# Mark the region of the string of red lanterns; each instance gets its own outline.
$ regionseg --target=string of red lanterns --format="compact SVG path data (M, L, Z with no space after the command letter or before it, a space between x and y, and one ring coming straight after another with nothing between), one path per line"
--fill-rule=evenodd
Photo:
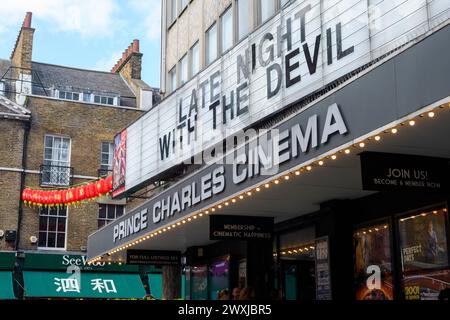
M65 206L71 206L69 205L77 206L86 201L107 195L112 191L112 176L108 176L107 178L102 178L92 183L63 190L38 190L29 188L25 188L22 193L22 200L26 205L42 207Z

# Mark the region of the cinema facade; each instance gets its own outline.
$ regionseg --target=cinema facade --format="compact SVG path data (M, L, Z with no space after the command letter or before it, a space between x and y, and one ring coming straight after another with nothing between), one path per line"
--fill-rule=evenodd
M447 1L406 1L401 9L384 8L385 4L368 5L371 1L340 1L319 5L317 1L292 1L248 36L117 136L114 181L116 198L131 196L153 182L177 178L176 182L153 195L142 204L89 237L88 256L90 262L116 261L140 264L164 264L167 270L182 270L171 284L176 292L182 278L185 299L217 299L218 290L251 287L257 299L316 300L345 299L349 300L436 299L440 291L450 286L448 207L449 200L450 116L450 9ZM180 168L196 168L185 175L179 175Z

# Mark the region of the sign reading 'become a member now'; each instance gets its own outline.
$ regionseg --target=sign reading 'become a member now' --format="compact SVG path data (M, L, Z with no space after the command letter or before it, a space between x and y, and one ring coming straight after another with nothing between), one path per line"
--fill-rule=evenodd
M237 216L236 216L212 215L210 217L210 240L265 240L272 239L273 234L274 218L268 217Z
M360 155L361 162L363 189L377 191L431 191L436 192L449 190L450 184L450 159L429 157L413 155L383 153L371 152L365 152Z

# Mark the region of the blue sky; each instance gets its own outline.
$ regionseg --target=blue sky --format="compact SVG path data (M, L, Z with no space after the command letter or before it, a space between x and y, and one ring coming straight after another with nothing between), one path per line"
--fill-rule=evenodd
M9 59L12 50L24 17L27 10L33 12L32 27L36 29L33 50L33 60L36 61L68 66L106 71L110 70L134 38L140 40L140 49L143 54L143 62L142 79L152 86L159 87L160 59L160 0L2 0L0 7L0 58Z

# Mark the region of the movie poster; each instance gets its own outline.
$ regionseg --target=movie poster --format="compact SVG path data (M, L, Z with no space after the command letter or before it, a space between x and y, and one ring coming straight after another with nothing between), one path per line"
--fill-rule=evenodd
M393 284L392 275L390 229L388 224L384 223L358 229L354 234L355 264L356 299L359 300L393 300Z
M399 222L400 252L402 265L402 283L405 299L410 300L437 300L440 290L450 287L450 272L448 268L448 255L446 225L447 214L446 209L441 209L418 213L398 220Z
M402 271L413 271L427 269L444 268L448 266L447 234L446 233L446 213L444 209L420 213L403 218L399 220L400 249L402 266Z
M444 270L411 272L403 275L402 281L404 294L406 300L438 300L438 297L441 290L448 288L450 288L450 269Z
M127 130L123 130L120 134L116 135L114 142L115 146L113 166L113 194L112 192L113 197L117 197L119 195L125 190L126 168L126 150Z

